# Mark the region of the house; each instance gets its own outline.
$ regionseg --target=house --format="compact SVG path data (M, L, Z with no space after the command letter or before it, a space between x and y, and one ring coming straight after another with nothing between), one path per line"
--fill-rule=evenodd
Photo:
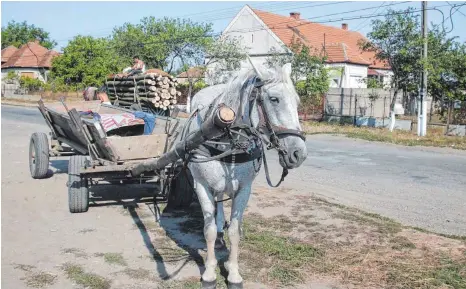
M327 57L326 65L330 68L330 87L343 88L365 88L366 84L362 80L368 77L376 77L385 83L389 83L392 73L386 64L376 60L374 52L366 52L360 51L358 41L366 38L358 32L349 30L348 24L342 24L341 28L319 24L300 18L300 12L291 12L288 17L254 9L246 5L239 12L229 24L222 34L223 37L237 37L247 49L253 63L264 64L268 58L272 56L271 52L288 55L291 51L287 47L294 43L302 43L321 53ZM243 67L249 66L248 62L244 61ZM209 67L208 71L213 71L215 67Z
M47 76L51 67L51 59L60 54L53 50L49 50L39 44L38 40L25 44L18 48L11 46L7 47L1 51L2 61L1 67L2 77L3 78L7 75L9 71L14 71L20 76L31 77L46 82L47 80Z
M181 83L186 83L189 81L190 77L194 82L199 80L204 79L205 75L205 69L202 67L191 67L186 71L181 73L176 77L178 81L178 83L183 84Z

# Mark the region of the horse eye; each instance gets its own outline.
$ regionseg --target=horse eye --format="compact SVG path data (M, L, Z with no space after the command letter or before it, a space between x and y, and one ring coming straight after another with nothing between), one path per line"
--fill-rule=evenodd
M270 97L270 101L274 103L279 103L279 99L276 97Z

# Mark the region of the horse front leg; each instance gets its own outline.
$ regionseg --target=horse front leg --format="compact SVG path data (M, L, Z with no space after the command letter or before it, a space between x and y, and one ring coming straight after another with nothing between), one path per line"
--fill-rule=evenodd
M225 268L228 272L228 288L233 289L242 288L243 280L239 272L238 256L239 254L239 244L241 231L241 227L243 215L247 205L251 192L251 186L249 185L248 187L242 188L238 191L234 198L232 202L232 206L231 219L230 225L228 229L228 234L230 242L230 252L228 261L225 264Z
M208 189L206 185L196 182L196 191L202 209L204 220L204 234L206 242L207 248L207 255L205 263L205 271L202 275L202 288L209 289L216 288L216 274L217 260L215 254L215 244L217 233L216 235L215 210L215 203L214 198L212 192Z
M216 205L216 217L217 231L217 235L215 243L215 249L226 249L226 246L224 238L224 228L225 222L224 211L223 202L218 202ZM224 197L224 193L217 195L217 201L222 201Z

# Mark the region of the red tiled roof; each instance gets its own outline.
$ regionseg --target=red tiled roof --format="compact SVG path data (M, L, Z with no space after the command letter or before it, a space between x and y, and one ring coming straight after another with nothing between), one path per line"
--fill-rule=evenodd
M205 71L203 68L197 67L194 67L190 68L185 72L180 73L177 77L178 78L189 78L187 77L196 78L203 78L204 76Z
M327 54L327 62L334 63L340 63L344 62L367 65L372 68L376 68L389 69L388 65L376 60L374 52L367 52L361 51L358 44L359 40L366 39L363 35L358 32L346 30L339 28L311 22L306 20L289 17L253 9L254 12L285 45L291 45L294 40L298 39L305 44L318 49L322 49L325 41L325 51Z
M10 57L18 50L16 47L10 45L10 46L7 47L1 50L1 61L2 63L7 62Z
M372 75L376 76L383 75L383 74L378 72L374 69L368 69L368 75Z
M51 68L51 61L53 57L59 55L57 51L49 50L42 46L37 42L30 42L23 45L12 54L4 64L2 64L2 68L11 67L36 67ZM2 59L3 57L3 50L2 52Z

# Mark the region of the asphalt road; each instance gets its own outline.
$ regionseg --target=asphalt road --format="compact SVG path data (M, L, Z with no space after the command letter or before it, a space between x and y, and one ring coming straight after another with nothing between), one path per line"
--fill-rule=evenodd
M321 196L338 203L355 207L395 219L406 225L419 227L440 233L460 235L466 235L466 152L450 149L409 147L350 139L344 137L325 135L308 136L308 158L300 168L291 171L282 186ZM11 135L29 134L33 131L22 131L9 124L13 122L33 124L39 130L46 132L47 128L37 108L27 108L2 105L1 111L2 125L2 139L8 139ZM275 152L269 154L268 162L271 167L272 183L278 181L281 172ZM263 170L257 182L263 184L265 180ZM5 153L2 140L2 158ZM11 164L2 163L2 169Z

